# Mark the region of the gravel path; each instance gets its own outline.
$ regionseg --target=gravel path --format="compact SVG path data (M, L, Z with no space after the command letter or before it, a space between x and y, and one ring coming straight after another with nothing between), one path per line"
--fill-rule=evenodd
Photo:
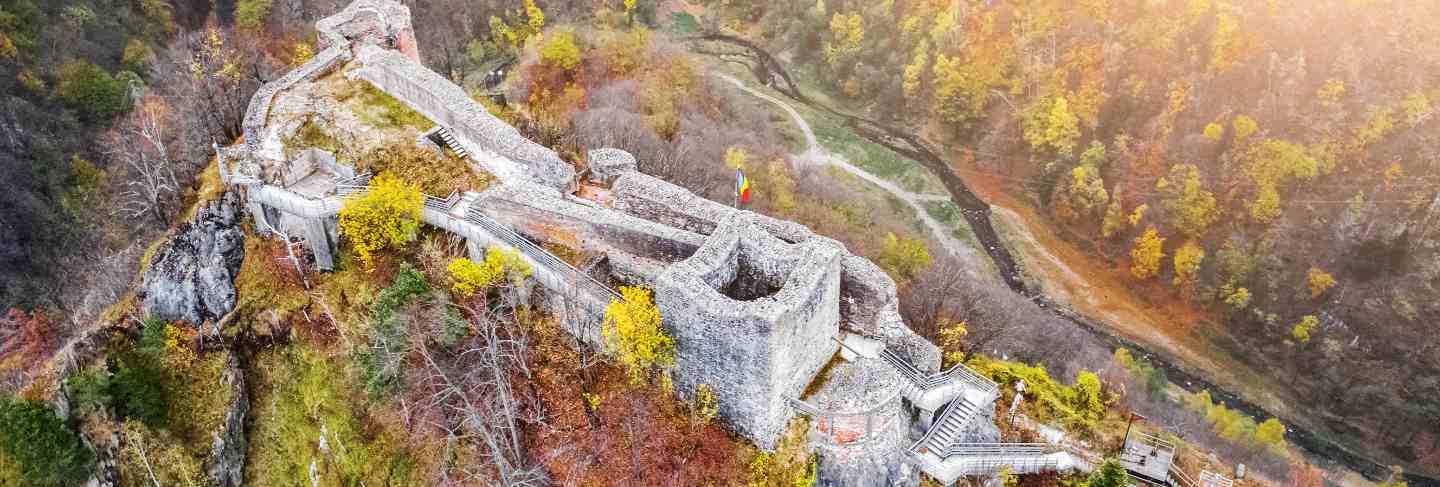
M714 73L715 76L728 82L747 93L777 106L787 113L804 134L807 149L794 157L801 163L820 166L829 165L837 167L885 190L912 207L924 225L947 252L957 258L976 263L985 259L977 251L962 243L926 210L922 202L950 201L950 197L946 195L913 193L902 188L893 182L879 177L850 163L843 157L827 150L818 141L807 121L792 107L784 101L749 87L741 81L732 76L722 73Z

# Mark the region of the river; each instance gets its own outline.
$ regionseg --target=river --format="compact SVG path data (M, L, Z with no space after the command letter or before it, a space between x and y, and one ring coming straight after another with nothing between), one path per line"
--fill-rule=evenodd
M1217 385L1200 374L1178 364L1165 354L1152 352L1147 347L1113 333L1110 329L1066 307L1058 305L1038 290L1033 290L1026 286L1021 269L991 223L991 209L942 158L917 136L872 120L844 113L814 102L803 94L779 61L753 43L724 35L705 35L696 40L723 42L744 48L755 61L751 68L759 78L772 81L779 92L806 106L842 117L857 134L902 156L919 162L942 181L954 204L958 205L981 246L1008 287L1042 307L1084 329L1112 349L1122 347L1136 351L1165 373L1174 384L1190 392L1209 390L1213 401L1253 417L1277 417L1289 425L1286 439L1301 450L1310 462L1324 467L1339 466L1355 471L1372 480L1382 481L1391 473L1387 466L1357 454L1308 430L1294 426L1296 422L1277 415ZM810 148L806 154L822 154L807 123L793 109L781 101L750 89L734 77L722 76L741 89L779 105L798 122ZM879 185L918 209L921 217L928 216L917 200L922 197L883 184ZM1407 480L1412 487L1440 487L1440 480L1408 473ZM924 222L951 253L956 253L943 231L930 221ZM846 163L836 165L867 180L875 177ZM825 155L826 162L835 164L834 155Z

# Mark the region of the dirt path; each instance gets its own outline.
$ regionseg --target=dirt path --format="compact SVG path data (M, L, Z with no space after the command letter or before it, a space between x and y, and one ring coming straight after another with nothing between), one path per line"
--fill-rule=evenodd
M777 106L788 114L803 133L806 143L806 151L793 157L802 164L822 166L828 165L833 166L881 188L903 201L913 209L923 224L947 252L954 257L972 263L989 263L977 251L962 243L926 210L922 202L950 202L950 195L922 194L910 192L891 182L854 165L844 158L824 148L818 141L808 122L792 107L784 101L749 87L743 82L730 75L718 72L713 75L730 83L746 93Z

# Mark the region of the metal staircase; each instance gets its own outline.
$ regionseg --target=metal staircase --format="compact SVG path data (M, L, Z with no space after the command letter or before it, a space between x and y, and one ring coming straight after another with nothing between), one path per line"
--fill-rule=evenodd
M913 389L914 391L921 392L928 388L928 383L926 374L914 365L895 354L887 348L880 351L879 356L882 360L893 367L905 382L907 389Z
M438 127L434 134L444 143L444 145L452 151L459 157L463 159L469 157L468 151L458 142L452 132L447 127Z
M946 457L950 446L954 444L957 437L977 415L980 408L962 396L948 404L947 408L922 438L910 448L911 452L916 454L925 453L932 453L942 458Z

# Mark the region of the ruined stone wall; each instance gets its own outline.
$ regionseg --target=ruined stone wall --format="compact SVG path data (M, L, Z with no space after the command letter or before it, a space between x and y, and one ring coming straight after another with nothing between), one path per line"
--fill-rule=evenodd
M914 333L903 323L898 311L898 301L895 282L877 266L867 259L844 252L840 289L840 305L841 327L846 330L879 339L924 370L932 372L940 370L939 349ZM663 223L700 234L711 234L721 220L741 211L696 195L683 188L633 170L615 177L612 187L612 207L633 216ZM753 216L754 223L771 235L787 242L824 241L844 248L841 244L815 234L806 227L794 222L743 212Z
M513 127L494 116L472 99L463 89L417 62L395 51L372 46L358 48L357 58L363 67L354 71L353 75L368 82L405 103L437 124L449 128L454 136L471 152L474 159L507 184L535 183L568 193L575 183L573 166L563 160L552 150L527 139Z
M262 147L270 109L277 94L303 81L314 81L350 59L349 49L338 46L333 46L320 52L313 59L278 79L265 84L253 95L249 103L245 117L242 122L246 152L252 161L257 158L282 159L280 154L263 154Z
M650 261L661 267L688 258L704 243L705 236L648 221L596 206L592 202L564 197L523 187L497 187L483 193L474 205L487 214L535 240L546 240L564 242L571 240L582 249L612 255L620 253ZM658 275L659 267L643 271L647 273L640 282L651 283Z
M737 212L718 227L694 256L665 270L655 286L657 305L661 308L666 330L676 339L677 358L674 375L677 391L688 396L702 383L716 390L720 417L738 433L766 449L771 449L793 412L784 399L798 397L837 350L840 254L842 250L819 241L790 245L763 232L749 215ZM766 296L738 298L721 293L739 279L780 280L778 290Z
M348 49L353 45L377 45L396 49L417 62L421 61L413 30L409 8L399 3L388 0L355 0L341 11L316 23L320 49L338 46Z

